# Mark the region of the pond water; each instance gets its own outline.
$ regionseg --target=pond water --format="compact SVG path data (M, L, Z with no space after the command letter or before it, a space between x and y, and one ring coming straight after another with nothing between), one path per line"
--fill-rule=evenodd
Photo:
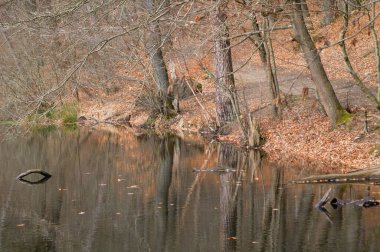
M267 162L260 153L241 151L227 145L207 144L170 137L119 135L104 132L80 130L72 133L54 132L0 142L0 251L323 251L377 251L380 246L380 207L364 208L348 205L336 210L327 205L330 216L313 207L331 186L333 196L345 199L359 199L369 195L380 198L380 187L364 185L295 185L288 182L304 174L304 170L283 167ZM32 185L16 180L17 175L30 169L43 169L53 176L43 183ZM192 168L203 169L216 169L216 167L229 168L229 172L194 172Z

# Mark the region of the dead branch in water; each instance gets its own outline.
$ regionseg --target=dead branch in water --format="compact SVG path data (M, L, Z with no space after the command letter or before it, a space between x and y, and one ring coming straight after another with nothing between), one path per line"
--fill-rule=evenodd
M364 170L355 171L351 173L343 174L334 174L320 175L316 175L297 180L292 181L292 183L300 184L313 183L367 183L380 184L380 167L374 167L376 168L362 169Z

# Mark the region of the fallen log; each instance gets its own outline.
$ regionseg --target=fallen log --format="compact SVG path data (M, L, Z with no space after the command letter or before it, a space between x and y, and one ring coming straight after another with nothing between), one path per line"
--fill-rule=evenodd
M300 184L319 183L363 183L380 184L380 167L364 169L344 174L335 174L319 175L315 175L311 176L301 179L297 180L293 180L292 183Z

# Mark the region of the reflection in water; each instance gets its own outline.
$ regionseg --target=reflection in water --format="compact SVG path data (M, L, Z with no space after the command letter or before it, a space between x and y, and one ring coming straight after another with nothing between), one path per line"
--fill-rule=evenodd
M32 185L35 184L40 184L45 182L51 178L51 175L48 173L42 170L29 170L26 172L22 173L16 177L22 182L27 183ZM33 179L34 175L35 175L38 174L37 178L35 179Z
M0 142L0 159L2 163L0 178L0 251L296 251L321 250L374 251L380 246L378 235L380 231L379 216L380 207L364 208L351 204L334 210L329 203L324 206L331 215L332 224L323 213L313 207L331 186L331 195L345 201L374 197L379 198L380 189L374 186L354 185L297 185L286 184L301 172L294 168L283 168L263 160L260 151L241 151L229 145L203 145L195 142L169 137L139 137L99 132L78 131L70 134L58 132L50 134L39 134L29 138L22 138ZM15 177L26 168L37 169L43 167L53 177L45 183L32 186L18 182ZM213 167L232 168L225 172L193 172L193 168L207 170Z

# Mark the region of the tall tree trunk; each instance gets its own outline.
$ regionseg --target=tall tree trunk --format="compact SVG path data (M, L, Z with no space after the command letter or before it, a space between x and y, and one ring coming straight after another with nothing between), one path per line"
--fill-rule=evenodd
M335 0L323 0L323 11L324 15L322 23L323 27L324 26L331 24L331 23L335 18L336 9L336 5Z
M150 24L147 31L146 38L146 47L148 51L150 58L151 63L154 71L154 77L159 93L161 97L161 110L163 114L168 114L173 108L172 102L173 100L172 96L168 94L169 81L168 74L164 59L163 54L161 47L162 42L161 33L158 20L153 20ZM154 0L146 0L148 10L151 15L155 13L155 7Z
M375 50L376 66L376 70L377 78L376 76L377 90L377 100L380 101L380 43L375 29L376 9L375 11L376 6L375 2L372 2L371 7L371 13L370 17L372 21L371 25L370 26L371 34Z
M347 113L342 107L337 98L330 81L328 78L323 66L318 52L315 46L307 29L302 13L302 9L300 4L300 0L293 0L293 13L294 25L297 33L300 37L300 44L304 54L304 57L307 63L310 70L313 81L315 83L317 91L320 97L321 104L322 104L329 118L331 126L334 126L338 123L344 121L345 117Z
M228 28L226 23L227 19L227 16L224 11L227 2L223 1L216 6L212 16L214 21L213 22L215 37L215 55L216 73L215 77L216 91L216 104L217 122L220 127L230 121L232 121L239 115L239 111L233 73L232 59Z

